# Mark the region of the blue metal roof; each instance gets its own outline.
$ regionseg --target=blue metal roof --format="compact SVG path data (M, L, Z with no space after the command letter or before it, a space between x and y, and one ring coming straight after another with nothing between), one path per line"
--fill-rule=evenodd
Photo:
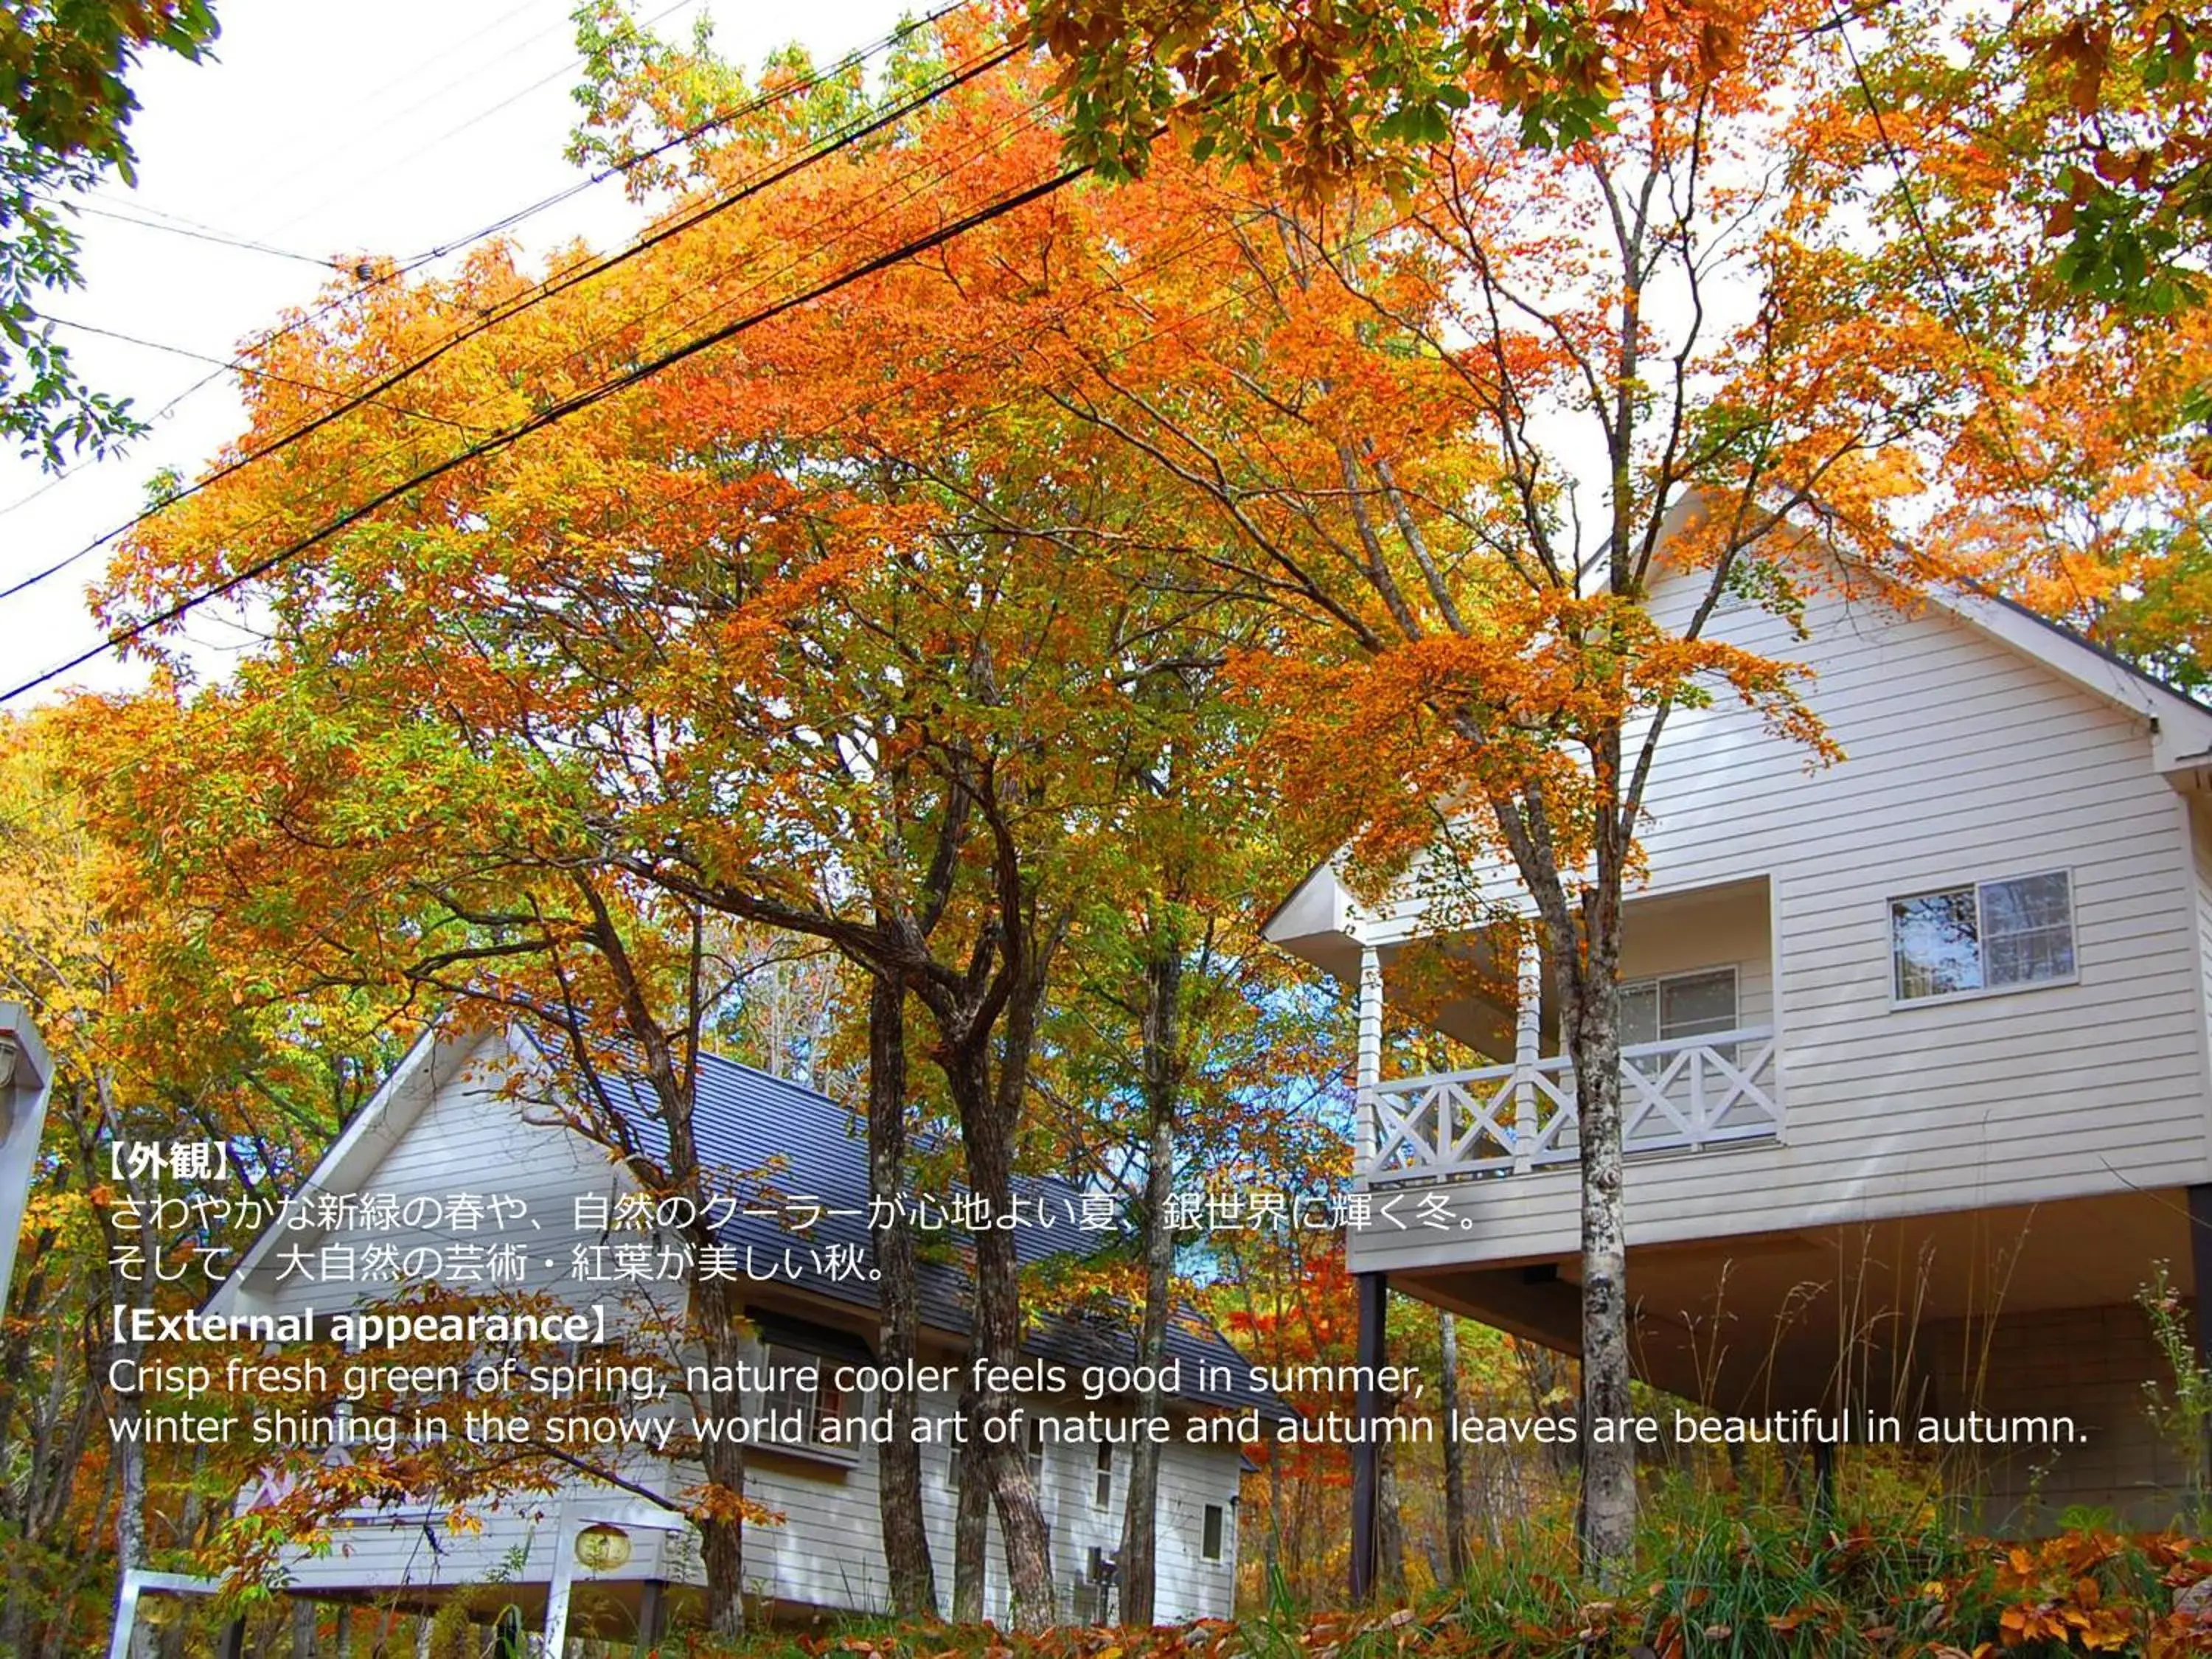
M693 1127L710 1192L737 1200L718 1231L721 1242L777 1266L774 1289L788 1288L859 1309L876 1309L865 1119L818 1091L722 1056L701 1054ZM1205 1317L1186 1305L1169 1325L1168 1355L1181 1361L1182 1397L1189 1402L1281 1416L1290 1409L1273 1393L1250 1386L1249 1364ZM1022 1176L1015 1182L1024 1212L1048 1220L1013 1227L1018 1254L1025 1266L1095 1249L1098 1235L1079 1228L1081 1190L1056 1176ZM964 1238L948 1218L945 1228L917 1231L919 1297L923 1324L963 1340L971 1329L971 1281L963 1261ZM1130 1363L1135 1356L1133 1321L1127 1316L1048 1315L1032 1318L1024 1352L1070 1367ZM658 1163L665 1157L666 1133L650 1091L632 1079L608 1087L638 1147ZM1232 1379L1228 1389L1199 1387L1201 1366ZM939 1213L949 1212L952 1198L933 1194L927 1199ZM856 1272L832 1272L828 1259L833 1251Z

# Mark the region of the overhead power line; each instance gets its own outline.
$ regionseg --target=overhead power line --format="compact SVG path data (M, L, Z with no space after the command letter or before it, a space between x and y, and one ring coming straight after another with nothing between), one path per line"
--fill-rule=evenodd
M146 217L88 202L72 204L72 210L121 223L194 240L258 253L328 270L343 269L343 262L331 258L319 257L182 221L169 222L175 216Z
M58 574L176 504L282 451L422 372L461 343L592 277L602 275L902 120L959 86L1010 60L1023 49L1015 42L951 71L904 100L838 131L791 161L774 166L614 252L544 280L445 337L428 351L347 393L343 400L216 469L191 485L112 527L82 546L0 591L3 601ZM605 170L592 179L498 222L499 229L618 172L630 169L720 125L763 109L824 78L834 68L763 95L737 111L720 113ZM961 8L956 3L890 33L890 40ZM452 252L457 244L428 251L412 263L418 264ZM405 274L404 268L386 274L385 282Z
M805 291L766 306L651 358L621 374L562 399L524 420L386 488L303 537L234 574L108 635L102 642L0 694L3 705L186 615L207 603L272 572L392 501L453 471L499 452L745 331L955 240L967 232L1056 192L1091 170L1086 164L1073 166L821 282Z
M805 94L969 6L975 0L954 0L920 17L910 19L816 70L715 112L647 149L625 155L574 182L516 209L473 230L441 241L380 270L352 289L331 296L286 325L261 333L237 356L170 398L151 417L157 422L219 378L221 369L270 378L248 361L257 354L377 289L403 279L422 267L492 238L714 131ZM0 601L68 568L143 520L143 515L109 531L57 562L0 590ZM256 246L146 204L133 203L138 210L180 222L179 234L202 233L202 239ZM78 462L4 507L0 514L12 512L84 469ZM259 244L258 250L343 271L346 261L321 259ZM111 210L98 210L105 216L124 218Z
M43 319L64 328L205 364L320 395L345 396L340 389L260 368L161 341L49 313ZM447 426L466 432L483 431L483 427L398 404L379 401L375 405L409 418Z
M1050 101L1041 98L977 138L973 148L949 169L934 176L894 173L856 198L857 202L892 195L885 205L857 223L832 225L833 216L787 229L782 240L804 249L761 279L682 321L664 340L705 325L767 291L774 280L800 270L846 240L861 234L899 208L951 185L953 173L1007 133L1034 120ZM637 313L617 318L580 345L532 358L522 367L532 373L572 365L678 306L708 283L700 283L684 288ZM237 527L240 533L249 532L283 510L275 507ZM441 419L403 405L378 399L379 404L425 419ZM0 592L0 601L40 579L36 574ZM651 349L655 343L650 337L624 353L627 358ZM250 377L283 379L247 365L237 371ZM473 435L490 430L488 427L447 421ZM405 462L405 458L388 450L368 459ZM355 469L350 465L333 486L341 491ZM754 262L748 258L722 276L738 274ZM182 351L149 340L140 343L157 349ZM346 395L325 386L327 395ZM289 381L314 390L304 381Z
M538 213L564 202L619 173L627 173L719 128L802 92L819 88L829 78L901 43L906 37L929 27L973 3L975 0L956 0L904 23L834 63L738 106L710 115L644 150L635 152L492 224L466 239L473 241L504 230ZM442 250L430 250L422 257L434 258L452 250L452 245Z
M1119 362L1135 351L1168 339L1232 306L1269 293L1267 279L1262 275L1241 286L1233 286L1214 301L1103 353L1097 362ZM815 441L835 429L911 396L947 372L942 366L902 378L797 436L800 445ZM1161 274L1265 215L1256 212L1235 217L1191 235L1149 264L1117 277L1115 287L1123 289L1139 274ZM943 429L943 435L957 436L1020 404L1020 393L969 411L960 421ZM116 780L131 769L127 761L68 787L81 797ZM969 350L965 360L969 368L990 361L994 349L1012 343L1014 334L999 331ZM1343 244L1345 252L1384 240L1407 222L1398 216ZM678 511L704 496L712 482L704 479L669 499L664 505ZM1079 298L1054 312L1052 320L1064 325L1075 320L1085 301ZM636 524L644 509L635 508L617 519L615 529ZM62 838L60 832L28 842L32 850L51 845ZM1035 319L1024 319L1021 331L1023 338L1033 335L1038 325ZM85 827L80 819L63 833L73 833Z

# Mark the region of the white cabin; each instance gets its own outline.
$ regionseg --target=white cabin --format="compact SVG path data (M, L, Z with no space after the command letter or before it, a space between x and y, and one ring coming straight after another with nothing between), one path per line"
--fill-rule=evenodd
M1812 604L1804 641L1756 608L1723 609L1712 631L1815 672L1808 700L1848 757L1822 770L1735 706L1677 710L1664 736L1640 839L1649 872L1626 908L1624 1091L1633 1348L1646 1379L1724 1411L2066 1412L2081 1419L2086 1443L1985 1469L1986 1521L2021 1520L2033 1462L2044 1515L2081 1502L2164 1521L2183 1473L2144 1413L2142 1383L2164 1371L2135 1297L2163 1261L2185 1293L2212 1261L2212 1063L2207 1060L2212 930L2212 713L2059 629L1999 600L1949 596L1905 603L1838 592ZM1416 876L1387 902L1364 905L1324 866L1285 899L1268 937L1358 989L1361 1022L1357 1163L1372 1210L1348 1246L1353 1272L1565 1351L1578 1343L1578 1194L1572 1086L1540 976L1498 936L1438 922ZM1382 1036L1393 971L1414 947L1449 951L1495 988L1435 1008L1427 1020L1486 1062L1443 1075L1384 1075ZM1510 868L1482 872L1485 891L1527 914ZM1686 600L1681 580L1654 599L1662 616Z
M306 1188L306 1196L438 1198L449 1207L433 1226L271 1228L209 1306L222 1314L336 1313L382 1300L393 1285L313 1278L313 1264L351 1252L356 1269L372 1247L462 1251L515 1239L526 1243L530 1284L583 1305L606 1297L608 1286L564 1281L575 1252L623 1240L594 1224L635 1185L590 1139L539 1121L500 1086L522 1052L502 1036L425 1038L330 1152ZM315 1600L428 1609L457 1587L476 1587L520 1608L534 1630L567 1613L541 1650L559 1652L561 1635L629 1641L653 1635L702 1604L696 1534L667 1508L580 1477L556 1492L476 1506L464 1522L405 1500L347 1516L325 1552L299 1551L289 1562L292 1592ZM744 1543L748 1593L770 1621L888 1610L874 1449L809 1440L749 1449L747 1494L784 1516L782 1524L748 1526ZM781 1188L819 1195L865 1192L864 1130L843 1108L810 1091L719 1059L702 1066L702 1141L712 1115L722 1162L751 1168L778 1156ZM1157 1614L1164 1622L1230 1614L1237 1577L1237 1511L1244 1459L1233 1445L1191 1446L1176 1439L1164 1448L1158 1518ZM1081 1620L1103 1615L1099 1571L1120 1547L1127 1453L1090 1443L1031 1446L1050 1534L1060 1617ZM747 1283L747 1313L775 1363L869 1359L876 1334L872 1293L857 1286ZM950 1606L957 1473L949 1448L925 1446L923 1495L939 1595ZM923 1360L963 1364L967 1342L957 1267L925 1267ZM675 1496L700 1480L697 1468L637 1452L622 1472L653 1492ZM455 1194L520 1200L530 1222L501 1231L480 1218L459 1225ZM629 1555L620 1565L582 1565L576 1535L600 1523L621 1528ZM1222 1363L1236 1358L1217 1335L1179 1321L1170 1352ZM1116 1403L1031 1398L1021 1402L1031 1417L1110 1417ZM1005 1620L1008 1592L994 1521L986 1616ZM1178 1414L1279 1403L1188 1391ZM872 1398L821 1396L807 1408L866 1417ZM922 1399L922 1415L957 1416L954 1396ZM1031 1350L1054 1353L1055 1321L1045 1320ZM664 1308L681 1310L681 1283L657 1287ZM828 1237L865 1239L865 1223L848 1220ZM1076 1334L1095 1356L1102 1338L1088 1327Z

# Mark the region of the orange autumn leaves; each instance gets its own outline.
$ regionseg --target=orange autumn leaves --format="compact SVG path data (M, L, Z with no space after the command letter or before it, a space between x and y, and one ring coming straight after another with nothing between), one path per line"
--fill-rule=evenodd
M1648 697L1702 678L1757 700L1780 696L1781 678L1741 657L1663 648L1649 630L1602 647L1625 665L1618 683L1565 659L1573 581L1534 569L1516 491L1553 492L1540 514L1560 516L1559 478L1522 479L1499 454L1499 431L1533 391L1570 399L1619 311L1592 195L1563 219L1541 214L1613 149L1719 143L1674 108L1672 92L1692 80L1722 107L1771 112L1787 100L1794 13L1747 19L1668 5L1635 20L1624 132L1552 157L1516 154L1508 129L1472 118L1436 155L1433 181L1400 204L1344 199L1316 218L1269 199L1259 179L1163 161L1141 189L1075 189L746 336L515 450L451 474L378 522L282 568L251 592L280 619L298 613L371 694L493 730L598 718L610 683L665 721L701 720L699 687L756 676L800 617L960 517L959 493L1012 468L1100 479L1139 505L1158 580L1226 587L1302 617L1285 672L1343 660L1343 619L1393 660L1366 687L1379 719L1419 691L1480 683L1498 704L1497 765L1516 759L1510 732L1571 733L1598 702ZM1019 60L935 103L894 143L806 171L623 267L461 341L394 391L155 521L117 568L110 607L117 619L270 556L364 493L738 307L868 255L1048 170L1060 136L1042 105L1047 70ZM1717 337L1699 363L1733 431L1700 429L1704 470L1654 483L1823 493L1844 502L1867 556L1910 469L1867 412L1897 392L1900 357L1940 374L1922 318L1841 326L1856 294L1801 284L1793 338ZM286 336L255 394L251 447L326 411L329 403L287 382L353 385L432 349L531 285L497 253L446 283L386 286L336 323ZM1419 522L1457 605L1496 618L1486 638L1410 639L1386 617L1362 563L1374 538L1417 608L1431 609L1402 526ZM1468 295L1474 270L1565 283L1574 291L1548 324L1492 325ZM460 608L524 613L557 628L557 665L515 635L453 648L436 624ZM781 122L702 154L697 190L727 189L793 142ZM948 23L940 47L956 63L987 47L986 29ZM1299 542L1297 575L1253 547Z

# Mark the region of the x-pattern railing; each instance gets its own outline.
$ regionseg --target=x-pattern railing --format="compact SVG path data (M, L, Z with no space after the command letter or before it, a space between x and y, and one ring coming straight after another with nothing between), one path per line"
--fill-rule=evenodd
M1374 1150L1363 1171L1370 1180L1395 1181L1518 1172L1575 1161L1579 1156L1574 1073L1566 1058L1554 1055L1524 1066L1510 1064L1392 1080L1376 1085L1373 1099ZM1776 1038L1771 1028L1747 1028L1624 1048L1621 1071L1624 1147L1629 1155L1700 1150L1711 1146L1778 1138L1784 1120L1775 1087Z

